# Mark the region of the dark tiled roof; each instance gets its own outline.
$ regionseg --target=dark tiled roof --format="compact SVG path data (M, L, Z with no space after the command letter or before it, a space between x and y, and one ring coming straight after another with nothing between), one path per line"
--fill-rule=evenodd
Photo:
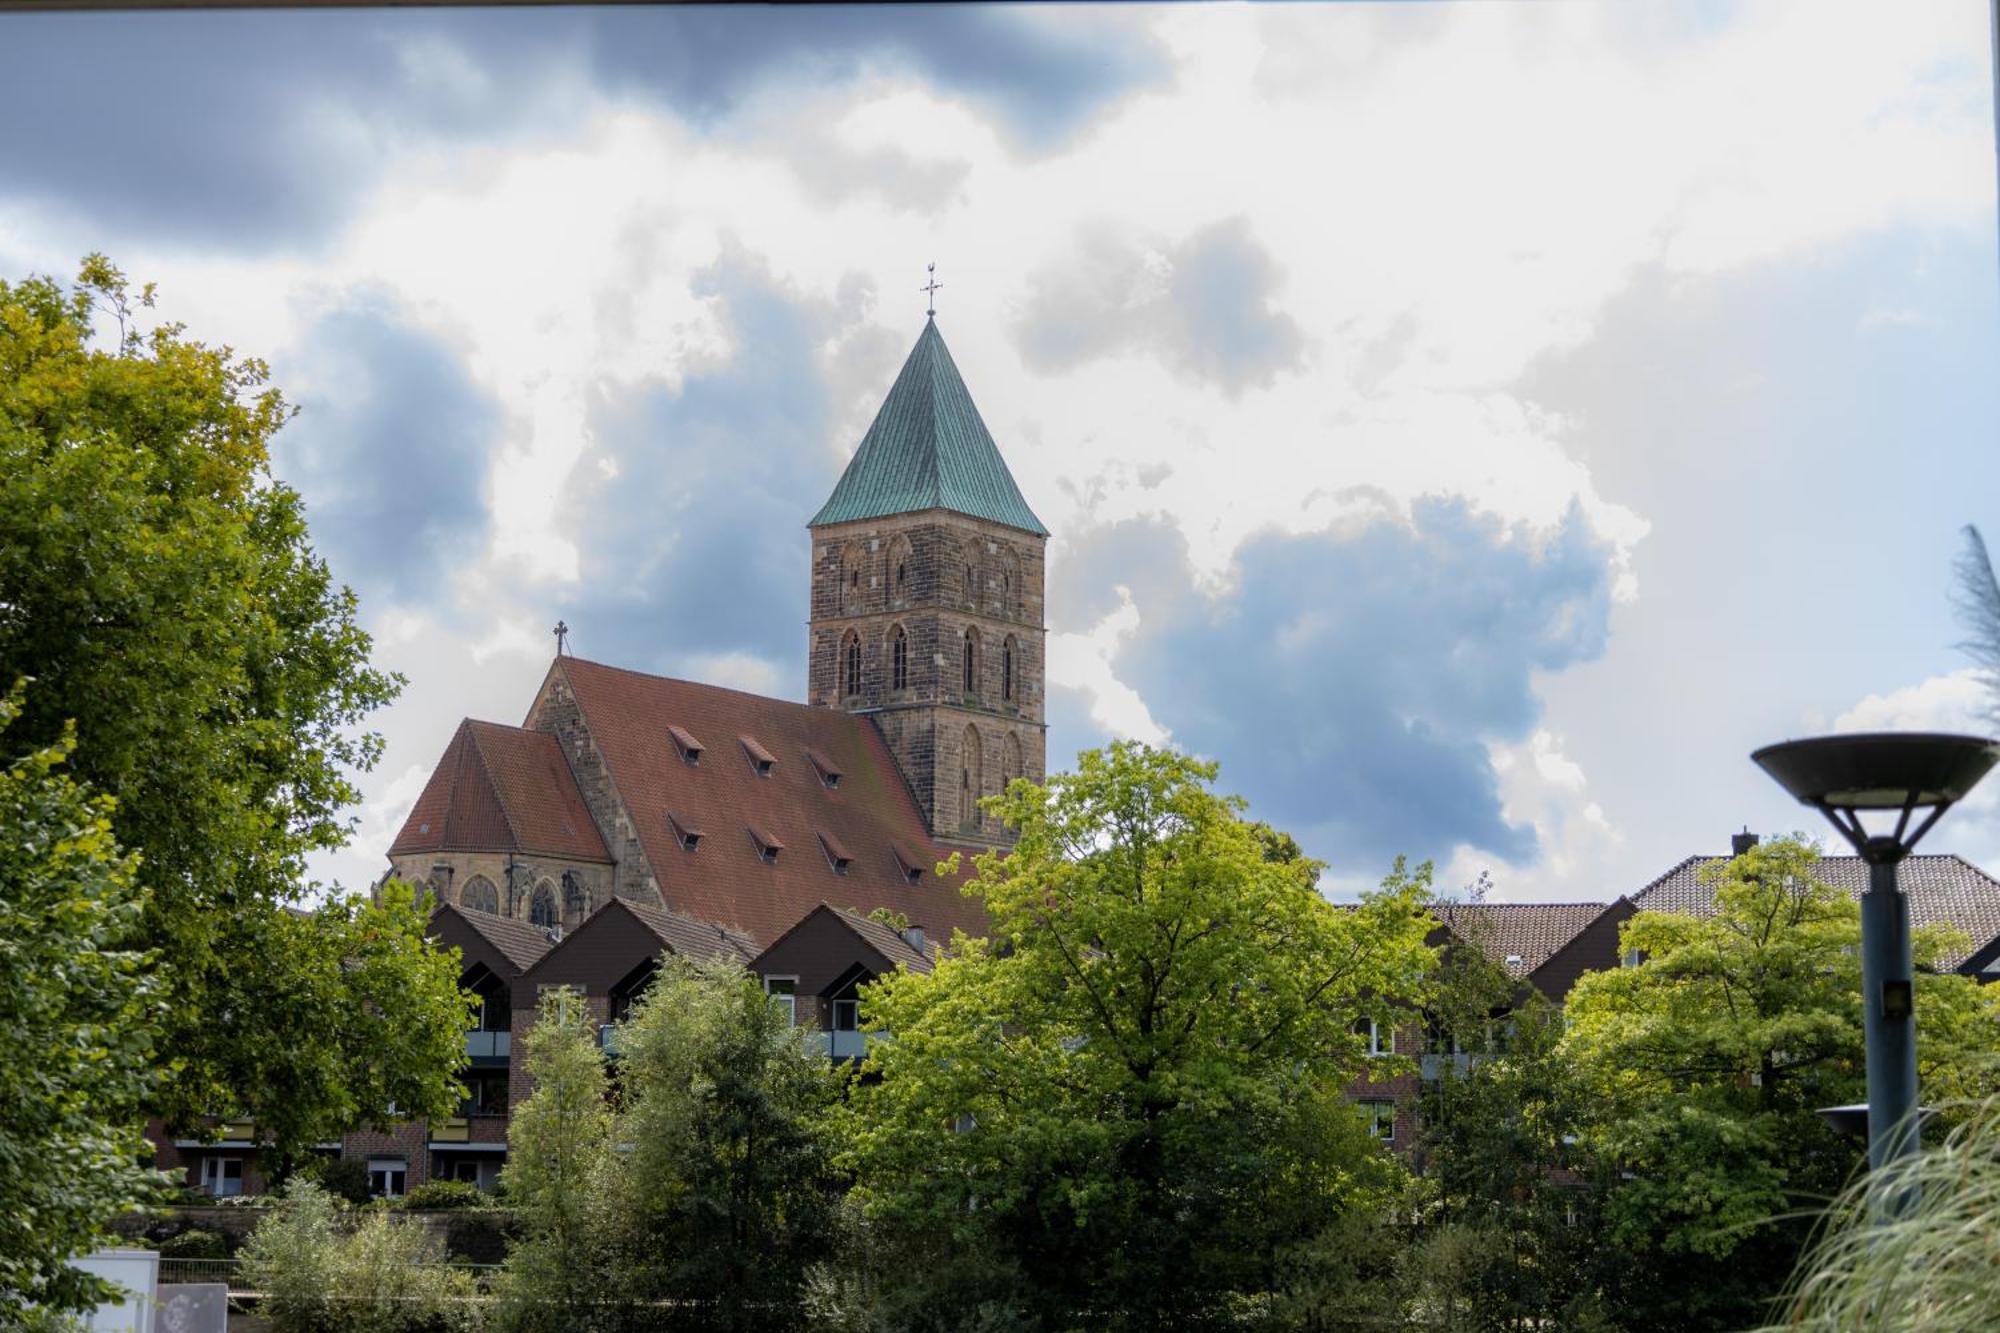
M949 510L1045 536L1048 532L1025 501L978 412L933 320L927 323L864 438L830 496L808 526L818 526L934 509Z
M918 950L897 929L852 910L834 909L838 920L890 962L918 973L929 973L933 968L933 959L926 953Z
M757 952L755 942L741 933L660 908L623 899L615 899L601 911L617 906L627 909L675 954L696 959L724 956L738 962L748 962Z
M924 821L879 730L865 717L563 657L554 665L578 704L662 889L666 907L695 918L725 924L760 942L773 940L831 894L863 908L887 907L945 940L955 928L982 935L987 927L979 908L958 892L971 867L942 882L927 870L946 853L928 838ZM668 732L674 726L706 739L754 734L777 760L769 777L759 776L740 754L705 752L698 766L683 762ZM845 774L837 788L825 788L805 758L806 750L818 750ZM844 875L819 854L818 833L829 833L854 856ZM682 851L669 823L668 810L686 827L710 830L695 852ZM744 826L752 825L788 847L769 863L761 859ZM894 847L901 844L927 869L914 885L901 873Z
M1912 926L1947 924L1963 930L1971 938L1970 946L1939 958L1939 967L1955 970L1971 952L2000 936L2000 883L1956 854L1912 855L1899 866L1899 886L1908 899ZM1640 910L1678 912L1704 916L1714 912L1714 887L1702 879L1702 868L1727 862L1728 857L1715 855L1688 857L1632 897ZM1822 881L1857 898L1868 884L1868 866L1858 855L1833 855L1819 859L1814 872Z
M543 958L555 945L546 930L523 921L497 916L483 911L466 909L447 904L439 907L437 913L452 912L497 950L519 973L527 971Z
M1544 964L1606 910L1602 903L1553 903L1531 904L1489 902L1441 904L1432 907L1433 915L1463 940L1477 946L1494 961L1502 964L1511 977L1524 978Z
M388 852L391 856L432 851L540 852L580 860L608 862L610 858L555 737L541 732L467 719L459 728Z

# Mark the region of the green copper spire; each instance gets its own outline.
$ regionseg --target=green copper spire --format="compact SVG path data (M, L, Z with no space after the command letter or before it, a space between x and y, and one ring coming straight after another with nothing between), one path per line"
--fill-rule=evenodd
M925 327L864 438L826 503L808 524L813 527L940 508L1047 536L1047 530L1027 505L978 412L933 320Z

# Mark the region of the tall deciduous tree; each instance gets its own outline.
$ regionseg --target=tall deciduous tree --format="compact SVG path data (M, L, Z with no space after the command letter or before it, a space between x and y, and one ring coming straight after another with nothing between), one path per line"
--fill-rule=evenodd
M518 1239L509 1254L501 1294L501 1326L521 1333L591 1328L590 1312L604 1294L595 1257L597 1202L603 1168L611 1157L612 1119L605 1063L580 995L553 989L542 996L535 1025L523 1042L522 1058L535 1090L514 1112L509 1123L509 1154L501 1180L518 1219Z
M28 744L49 745L74 722L78 778L115 799L114 833L140 856L144 942L157 954L163 1054L153 1105L177 1130L196 1128L205 1112L333 1130L387 1113L387 1084L401 1082L400 1107L417 1113L447 1109L456 1072L451 1063L372 1080L368 1067L409 1048L373 1052L332 1078L287 1057L350 1026L299 1029L296 1006L261 1001L325 987L295 966L323 969L330 951L365 942L380 970L405 967L404 985L429 990L413 1012L434 1023L457 1022L412 936L343 912L294 921L284 911L304 892L306 854L344 841L354 773L374 762L380 738L359 728L368 712L393 696L400 682L371 667L354 600L311 549L300 497L270 475L269 441L291 413L259 361L189 339L178 324L137 327L152 290L134 293L110 262L92 255L71 289L44 278L0 285L0 681L34 678L16 733ZM301 1114L300 1098L322 1098L321 1115Z
M137 1165L136 1111L148 1086L155 1034L151 1004L154 992L133 944L143 903L132 858L121 852L112 833L110 802L90 795L63 771L73 744L66 736L0 769L0 1326L29 1302L53 1309L74 1309L94 1295L97 1284L66 1264L71 1255L95 1248L112 1216L145 1196L153 1177ZM0 743L11 747L24 691L19 685L0 699Z
M994 928L988 941L960 938L931 975L901 973L877 983L864 998L866 1024L894 1034L875 1046L851 1101L846 1156L873 1228L902 1251L905 1270L958 1284L934 1309L944 1328L983 1301L1052 1323L1188 1324L1216 1315L1231 1293L1267 1289L1274 1256L1352 1206L1382 1206L1391 1182L1343 1092L1364 1061L1354 1026L1364 1015L1394 1023L1423 992L1434 960L1425 945L1428 870L1396 872L1356 908L1334 908L1315 889L1319 866L1240 814L1240 802L1211 792L1215 766L1140 745L1081 754L1077 771L1040 786L1018 780L987 806L1019 834L1010 854L983 855L967 892L982 900Z
M1644 960L1639 965L1585 976L1570 996L1564 1053L1577 1061L1601 1102L1591 1136L1597 1148L1626 1174L1607 1204L1608 1235L1628 1254L1621 1315L1631 1327L1736 1327L1757 1319L1792 1267L1813 1212L1838 1190L1860 1158L1859 1145L1837 1136L1816 1113L1822 1107L1866 1100L1857 904L1815 877L1816 846L1795 838L1770 841L1714 868L1715 912L1710 917L1641 912L1624 926L1621 945ZM1992 1051L2000 1000L1965 977L1924 971L1953 940L1947 931L1915 931L1920 1068L1928 1093L1976 1091L1983 1082L1981 1052Z
M808 1268L827 1257L838 1193L822 1119L838 1090L823 1048L812 1049L751 975L727 960L698 963L669 955L619 1037L619 1078L624 1102L615 1132L627 1149L603 1182L604 1232L628 1328L778 1329L802 1326L803 1283Z

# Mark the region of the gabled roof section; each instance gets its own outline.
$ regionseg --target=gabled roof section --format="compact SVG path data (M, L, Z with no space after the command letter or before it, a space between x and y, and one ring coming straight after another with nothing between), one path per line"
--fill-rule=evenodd
M1607 910L1603 903L1443 903L1432 906L1432 914L1456 936L1481 950L1494 962L1502 964L1510 978L1523 979L1532 974Z
M772 941L832 894L865 910L884 907L924 926L934 938L949 939L956 928L981 936L989 929L980 906L959 892L972 870L942 879L928 873L913 885L900 873L892 847L899 845L925 865L943 859L877 725L865 716L632 671L565 656L555 666L581 713L670 911L728 926L762 943ZM808 762L777 762L769 776L758 776L747 761L684 763L666 729L665 718L707 739L752 735L777 757L815 750L846 776L830 790ZM828 833L854 856L846 874L839 874L817 850L817 833ZM678 846L674 825L710 831L693 855ZM791 849L765 862L746 826Z
M675 954L699 960L721 956L746 964L757 952L755 942L741 933L663 909L624 899L614 899L615 903L627 909Z
M927 953L916 948L901 932L882 922L848 909L836 911L836 915L845 926L875 949L890 962L918 973L930 973L935 961Z
M454 920L493 947L511 965L515 975L525 973L550 952L554 944L547 931L523 921L500 917L482 911L466 910L449 903L436 908L429 921L434 931L443 919Z
M1912 927L1946 923L1967 932L1974 950L2000 935L2000 882L1956 854L1912 855L1899 864L1899 886L1907 899ZM1631 898L1639 910L1676 912L1708 917L1715 911L1714 887L1701 876L1704 869L1730 860L1722 855L1688 857ZM1861 857L1852 854L1821 857L1812 870L1820 880L1858 899L1867 886L1870 872ZM1938 958L1941 970L1957 970L1971 953L1971 949Z
M1023 498L932 320L926 325L860 445L826 503L807 526L813 527L940 508L1045 536L1048 532Z
M605 863L611 860L554 735L467 718L463 721L389 850L391 856L428 852L457 851L531 852Z

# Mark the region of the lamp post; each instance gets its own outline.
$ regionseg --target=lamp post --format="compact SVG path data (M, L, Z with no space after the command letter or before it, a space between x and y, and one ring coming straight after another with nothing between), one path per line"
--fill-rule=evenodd
M1917 1070L1908 905L1898 886L1898 867L1920 838L2000 760L2000 743L1980 737L1929 733L1879 733L1840 735L1780 743L1757 750L1750 757L1793 796L1823 813L1869 866L1869 888L1860 898L1869 1163L1874 1170L1918 1149ZM1858 816L1863 812L1897 812L1893 832L1870 834Z

